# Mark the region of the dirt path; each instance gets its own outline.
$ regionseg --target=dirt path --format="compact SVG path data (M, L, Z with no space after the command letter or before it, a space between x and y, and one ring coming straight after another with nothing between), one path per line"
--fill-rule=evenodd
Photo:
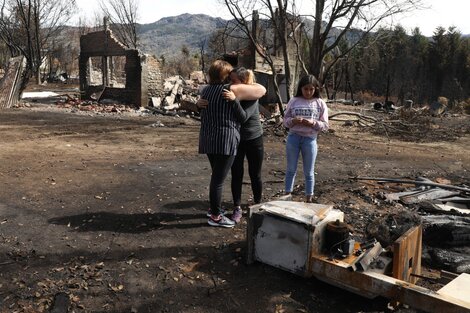
M386 299L367 300L313 279L304 279L262 264L244 265L246 221L231 230L208 227L206 217L210 169L206 157L197 154L199 122L191 118L113 114L74 113L49 106L38 106L31 108L3 110L0 115L0 312L45 312L57 293L63 291L70 295L74 312L386 312ZM470 180L470 139L468 135L452 142L426 143L417 144L373 136L354 128L347 128L332 122L335 132L322 135L317 166L316 194L320 203L331 203L346 212L346 220L358 228L363 227L372 219L397 208L369 200L362 191L369 186L347 179L355 175L390 177L444 177L456 184ZM283 138L266 134L266 159L264 168L265 200L270 199L281 192L285 162ZM226 207L230 209L230 191L227 183L225 190ZM249 184L244 186L244 202L249 203ZM300 176L297 183L303 184Z

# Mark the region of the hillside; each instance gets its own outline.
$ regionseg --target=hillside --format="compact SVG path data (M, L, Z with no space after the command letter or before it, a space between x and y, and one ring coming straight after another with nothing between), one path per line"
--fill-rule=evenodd
M183 14L178 16L168 17L163 18L153 23L145 24L139 24L137 30L140 42L140 50L146 53L159 57L163 55L167 58L179 54L183 45L189 48L191 52L198 52L203 40L208 40L213 32L219 28L223 28L228 21L221 18L217 18L202 14ZM65 41L70 41L70 38L75 38L73 43L67 43L72 47L78 49L79 43L78 29L71 27L67 27L68 31L61 37L66 38ZM346 37L348 41L356 41L360 35L361 30L353 30L348 33ZM313 27L313 22L307 18L304 22L306 32L310 34ZM333 28L328 40L334 40L339 31ZM470 34L462 35L467 38Z
M143 52L159 56L164 55L166 58L179 54L183 45L187 46L191 52L198 52L203 40L208 40L212 33L219 28L223 28L228 21L220 18L216 18L202 14L192 15L194 14L185 14L177 16L163 18L156 22L148 24L141 24L138 28L138 34L140 42L140 48ZM313 27L313 21L305 18L304 22L306 33L311 34ZM354 41L358 39L358 31L350 31L346 37L348 41ZM340 31L335 28L333 28L328 40L332 42ZM268 22L264 21L263 27L267 27Z
M209 38L212 33L218 28L224 27L226 20L221 19L202 14L192 15L194 14L184 14L177 16L163 18L156 22L148 24L139 25L138 32L141 46L140 49L144 52L158 56L165 55L166 57L180 53L182 45L186 45L190 51L198 51L202 41Z

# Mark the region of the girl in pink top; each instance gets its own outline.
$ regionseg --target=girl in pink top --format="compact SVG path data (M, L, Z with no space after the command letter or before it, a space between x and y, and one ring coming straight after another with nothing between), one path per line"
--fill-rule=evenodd
M285 111L284 124L289 130L286 146L286 151L287 165L285 181L285 191L288 196L293 190L299 156L302 155L303 171L305 179L305 194L307 202L312 202L313 198L314 184L314 166L317 154L317 136L319 132L328 129L328 109L325 103L320 97L320 86L318 80L312 75L307 75L300 79L295 97L290 100Z

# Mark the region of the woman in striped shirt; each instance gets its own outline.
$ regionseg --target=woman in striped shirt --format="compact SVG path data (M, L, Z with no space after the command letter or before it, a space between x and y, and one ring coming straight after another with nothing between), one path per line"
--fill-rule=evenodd
M246 100L255 100L261 97L265 94L266 90L262 85L257 84L240 86L235 93L236 97L235 101L225 101L223 93L230 93L229 86L224 85L228 80L232 67L229 63L221 60L216 60L211 66L208 73L209 79L209 85L202 90L201 94L201 98L207 100L209 105L201 111L201 124L199 142L199 153L203 154L207 154L212 170L209 193L210 207L210 216L208 222L210 226L233 227L236 223L223 215L221 206L222 200L223 183L234 161L240 139L240 126L247 118L246 113L241 106L239 101Z

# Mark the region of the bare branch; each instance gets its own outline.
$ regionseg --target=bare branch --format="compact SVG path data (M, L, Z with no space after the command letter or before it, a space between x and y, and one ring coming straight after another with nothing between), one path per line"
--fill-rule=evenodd
M99 3L100 7L112 25L112 29L119 41L127 47L136 49L138 45L137 26L138 11L139 5L138 0L100 0Z

